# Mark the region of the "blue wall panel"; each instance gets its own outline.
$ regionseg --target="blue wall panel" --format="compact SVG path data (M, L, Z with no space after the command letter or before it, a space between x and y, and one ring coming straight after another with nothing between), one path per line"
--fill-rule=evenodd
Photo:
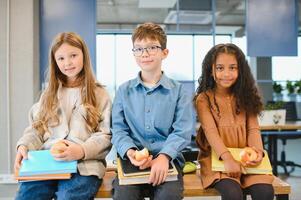
M260 57L279 56L297 56L297 47L298 25L298 7L297 0L247 0L246 21L247 49L248 56Z
M44 82L45 72L48 66L48 59L49 49L52 41L56 34L63 32L72 31L78 33L85 41L89 49L92 64L95 72L96 66L96 0L41 0L40 3L40 76L41 84Z

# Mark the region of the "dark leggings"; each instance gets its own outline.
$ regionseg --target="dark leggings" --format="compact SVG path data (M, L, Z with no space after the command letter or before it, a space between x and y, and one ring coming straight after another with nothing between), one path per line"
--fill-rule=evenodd
M271 184L256 184L249 187L243 190L237 182L231 179L223 179L213 185L214 188L220 192L222 199L223 200L243 200L243 193L245 192L251 195L252 199L253 200L273 200L274 196L274 192L273 188Z

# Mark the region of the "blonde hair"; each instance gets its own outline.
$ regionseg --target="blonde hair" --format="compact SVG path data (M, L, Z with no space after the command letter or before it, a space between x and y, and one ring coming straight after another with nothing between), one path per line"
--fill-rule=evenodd
M164 31L159 25L149 22L147 23L145 23L137 27L134 31L132 35L132 43L134 43L137 39L139 40L148 39L155 40L159 41L160 45L161 45L162 49L166 49L167 43L167 39L166 35Z
M98 110L99 103L96 98L95 91L96 87L101 87L96 81L93 72L89 54L88 49L85 43L81 37L77 34L72 32L64 32L58 34L54 39L51 46L49 54L48 81L48 85L41 97L39 112L37 117L34 121L33 126L38 132L38 133L43 135L47 130L48 126L55 126L59 124L58 109L58 101L57 94L60 83L63 85L67 85L67 78L60 70L55 60L55 52L60 48L62 44L67 44L80 49L83 54L83 67L82 71L78 75L76 81L78 86L82 87L81 91L81 95L82 103L86 110L86 114L85 119L87 123L87 127L90 132L96 131L98 129L98 125L101 120L101 114Z

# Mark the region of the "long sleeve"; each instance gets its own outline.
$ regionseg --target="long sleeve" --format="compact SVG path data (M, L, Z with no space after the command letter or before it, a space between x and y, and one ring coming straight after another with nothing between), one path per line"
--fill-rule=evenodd
M217 154L219 158L224 152L228 151L226 146L225 145L218 132L218 129L214 120L214 116L213 116L211 111L210 110L209 102L208 101L204 94L200 94L202 95L199 95L196 101L197 112L199 119L200 122L203 129L208 142L212 148Z
M176 158L179 152L180 153L190 142L191 138L191 134L192 134L194 130L192 118L193 114L192 109L193 109L191 99L187 92L182 89L184 88L181 88L177 102L177 103L174 115L175 120L174 121L172 125L173 130L168 136L163 146L163 149L158 153L162 153L166 154L171 157L172 160Z
M111 114L112 103L108 94L104 89L101 89L101 91L97 90L95 90L99 92L97 95L101 102L100 105L100 112L102 115L102 120L99 125L98 131L91 134L91 136L82 144L85 154L84 160L95 159L105 159L106 155L109 153L111 146L111 134L110 130Z
M124 113L123 104L124 102L122 98L123 97L122 90L123 89L119 88L115 97L113 105L112 114L113 121L112 122L112 142L120 156L121 156L123 159L128 149L133 148L137 148L129 134L130 130L130 129L126 121L126 119Z
M247 140L248 146L252 147L253 146L257 148L258 149L263 150L262 138L261 137L260 130L258 122L257 116L253 115L249 115L248 117L247 115L247 125L246 129L247 133Z
M16 147L22 145L26 146L29 150L40 150L43 144L44 143L43 138L32 126L36 114L37 114L39 106L39 103L37 103L33 105L29 112L28 118L29 122L29 126L25 129L23 135L18 141Z

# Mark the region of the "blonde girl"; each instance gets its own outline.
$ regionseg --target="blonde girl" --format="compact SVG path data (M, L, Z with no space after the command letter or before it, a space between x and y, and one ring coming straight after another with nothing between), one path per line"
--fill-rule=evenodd
M102 181L105 171L105 158L111 147L110 121L111 105L111 101L107 92L96 80L93 74L91 64L89 53L86 45L82 38L75 33L69 32L64 32L57 35L54 39L50 49L49 60L48 84L39 101L31 109L29 115L29 126L25 129L24 134L17 143L17 153L15 161L15 170L19 169L22 159L27 159L27 151L34 150L50 149L57 141L62 141L67 145L59 149L61 153L54 154L55 159L66 161L77 160L78 164L77 168L78 172L72 175L71 179L67 180L57 180L26 182L20 184L16 199L40 199L44 200L57 199L93 199Z

